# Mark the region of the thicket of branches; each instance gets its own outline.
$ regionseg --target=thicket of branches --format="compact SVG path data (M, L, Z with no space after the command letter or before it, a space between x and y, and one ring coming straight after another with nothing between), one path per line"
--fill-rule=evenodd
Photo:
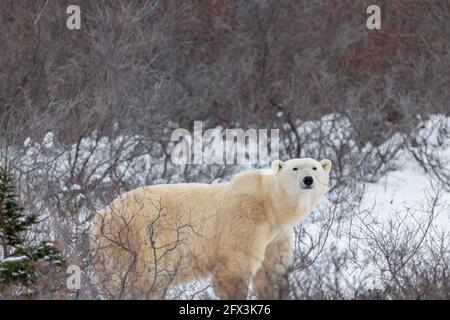
M280 128L282 158L303 157L330 158L334 163L329 203L316 210L311 221L319 227L319 232L311 231L307 225L298 227L296 255L286 290L291 298L449 298L449 261L448 234L441 234L431 228L421 230L440 211L448 215L440 190L448 187L450 169L437 150L450 141L448 123L438 120L432 128L421 130L421 125L433 114L450 115L449 67L450 5L447 1L378 1L382 11L382 30L366 30L366 9L371 1L210 1L206 2L186 1L78 1L82 11L82 30L70 31L65 26L67 1L22 1L2 0L0 19L0 144L2 160L7 146L22 204L28 214L39 214L41 223L33 229L35 235L47 235L56 240L68 263L82 266L83 273L82 289L64 297L99 298L89 273L89 226L95 211L123 192L143 184L183 182L215 182L227 179L238 167L197 165L182 167L171 164L170 132L177 127L191 129L194 120L203 120L207 127ZM370 209L360 207L365 183L373 182L399 166L396 156L406 150L428 172L435 183L426 206L393 213L392 220L379 227L370 222ZM327 245L333 234L350 238L348 248L335 248ZM415 226L403 226L400 216L413 213L426 221ZM345 230L356 218L362 230ZM344 267L356 270L351 276L339 273ZM202 287L197 295L189 292L188 296L208 297ZM399 240L386 243L376 242L380 237ZM378 275L367 280L366 267ZM411 239L424 231L423 237Z

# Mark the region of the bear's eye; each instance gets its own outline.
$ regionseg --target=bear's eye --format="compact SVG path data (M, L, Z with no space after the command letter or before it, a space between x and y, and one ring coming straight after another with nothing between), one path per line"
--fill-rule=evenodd
M297 171L298 169L299 168L295 167L294 166L293 171Z
M316 170L317 170L317 167L314 167L311 169Z

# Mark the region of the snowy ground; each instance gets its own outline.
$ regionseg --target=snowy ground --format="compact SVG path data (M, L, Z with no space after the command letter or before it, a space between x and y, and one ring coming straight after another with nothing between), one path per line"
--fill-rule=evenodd
M431 192L432 186L442 185L443 189L442 199L447 205L447 210L437 218L437 222L445 229L450 231L450 181L446 181L441 175L441 182L433 175L422 168L414 157L405 150L402 150L395 161L399 163L398 169L390 172L375 183L367 185L365 200L368 206L375 201L376 205L376 212L378 216L387 215L391 212L405 209L409 207L418 206L425 203ZM422 124L417 135L418 142L426 141L429 149L428 152L445 168L444 172L448 177L450 173L450 118L437 115Z
M426 203L427 198L431 189L431 185L433 178L428 174L412 159L406 163L403 169L391 172L382 178L376 183L368 185L365 197L366 205L369 206L376 202L375 211L378 216L389 215L389 212L403 210L409 207L414 207ZM450 232L450 212L438 216L437 220L441 226L447 228ZM450 192L444 190L443 197L447 200L447 204L450 204Z

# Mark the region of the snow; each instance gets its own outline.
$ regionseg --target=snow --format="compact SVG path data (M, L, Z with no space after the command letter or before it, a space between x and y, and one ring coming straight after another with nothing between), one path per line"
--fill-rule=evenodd
M377 183L369 184L366 191L365 198L365 205L369 206L376 202L375 208L378 216L387 215L391 212L405 209L405 208L419 205L425 203L432 188L432 184L433 178L429 176L426 172L414 162L410 160L403 169L394 171L381 178ZM450 200L450 193L444 191L443 196L447 200L447 204ZM450 227L450 217L448 214L445 220L441 221Z
M14 262L22 261L28 259L28 257L24 256L11 256L13 257L9 257L1 260L1 263L5 263Z
M390 172L379 179L376 183L368 184L364 200L367 207L376 203L375 209L377 216L389 215L390 212L402 210L409 207L416 207L422 205L427 202L433 187L441 186L443 190L442 198L446 207L450 204L450 180L447 185L443 185L430 173L425 171L411 154L404 150L402 150L395 161L400 164L398 169ZM420 125L420 129L417 134L417 140L426 139L427 143L427 147L431 149L432 155L446 168L445 172L450 173L450 117L445 117L441 115L435 115ZM450 232L450 214L447 209L447 214L437 217L440 223Z
M48 132L44 137L42 142L42 146L45 148L49 149L53 147L54 143L54 134L52 132Z

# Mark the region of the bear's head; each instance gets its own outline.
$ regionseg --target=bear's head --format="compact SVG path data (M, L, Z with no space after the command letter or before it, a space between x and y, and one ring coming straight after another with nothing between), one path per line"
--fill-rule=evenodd
M326 159L320 161L320 162L310 158L302 158L300 159L292 159L284 162L280 160L276 160L272 162L272 170L274 173L280 187L285 191L289 193L305 192L309 192L312 190L324 192L329 182L329 175L332 164L330 160Z

